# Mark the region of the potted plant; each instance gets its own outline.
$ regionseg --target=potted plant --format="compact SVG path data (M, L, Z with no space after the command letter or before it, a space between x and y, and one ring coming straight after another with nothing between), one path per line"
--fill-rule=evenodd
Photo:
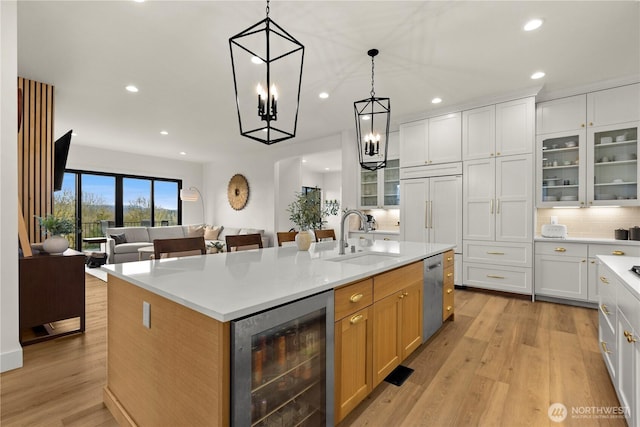
M69 242L65 236L73 232L75 227L73 221L67 218L49 214L44 218L36 216L43 234L48 236L43 243L43 249L50 254L59 254L64 252L69 246Z
M325 202L325 207L320 204L319 191L302 193L304 192L296 193L294 201L287 207L287 212L290 212L289 220L295 224L299 228L299 232L295 239L299 250L308 250L311 244L315 239L313 229L320 229L325 222L324 218L332 214L337 214L339 207L337 199L330 202Z

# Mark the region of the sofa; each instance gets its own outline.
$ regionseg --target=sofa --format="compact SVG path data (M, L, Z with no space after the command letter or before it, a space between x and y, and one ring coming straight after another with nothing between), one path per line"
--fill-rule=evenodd
M139 260L139 249L145 247L152 246L155 239L165 239L204 236L207 244L218 242L225 243L225 235L251 234L258 233L262 235L263 247L269 247L269 238L264 236L264 230L247 228L236 228L219 226L189 225L179 225L175 226L147 227L106 227L106 243L107 263L112 264L135 261Z

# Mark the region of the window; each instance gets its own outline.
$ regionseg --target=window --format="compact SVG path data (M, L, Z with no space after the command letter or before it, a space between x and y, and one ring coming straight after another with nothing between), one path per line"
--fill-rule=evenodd
M100 244L82 239L105 236L106 227L123 226L160 226L177 225L181 223L181 205L179 201L179 192L182 186L182 180L71 170L66 170L64 177L62 190L54 193L54 213L72 218L77 225L76 233L70 239L70 246L79 250L100 250Z

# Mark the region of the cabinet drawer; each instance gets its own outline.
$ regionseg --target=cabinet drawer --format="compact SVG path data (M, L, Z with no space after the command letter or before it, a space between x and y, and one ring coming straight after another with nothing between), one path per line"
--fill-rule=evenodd
M586 258L588 254L588 245L576 243L567 243L559 241L555 242L535 242L535 253L538 255L552 255L574 257L581 257Z
M630 325L634 328L637 333L640 333L640 301L631 293L627 287L620 282L616 280L615 287L616 285L616 297L618 308L624 315L627 319Z
M495 290L525 294L531 294L532 290L532 274L530 268L522 268L497 265L484 264L464 263L464 284L468 286Z
M637 245L595 244L588 244L588 251L589 257L594 257L597 255L609 255L632 256L640 256L640 243Z
M334 298L335 314L335 319L338 320L351 314L363 308L372 304L373 300L373 279L367 279L335 290Z
M442 320L444 321L451 316L454 312L454 295L453 286L449 287L445 285L444 289L443 298L443 306L442 311L443 315Z
M485 242L465 241L463 245L463 254L464 262L495 264L506 265L521 267L532 267L532 248L531 244L489 244Z
M614 362L616 359L616 337L614 331L607 326L606 320L604 320L602 312L599 312L599 346L606 366L610 374L611 379L615 384L616 372L616 365Z
M443 268L447 268L453 266L454 264L455 255L453 250L449 250L443 254Z
M453 287L454 285L454 278L455 274L453 265L450 266L446 267L445 267L443 271L443 285L446 289L447 286Z
M423 278L423 262L417 262L412 264L387 272L381 274L374 277L374 301L378 301L413 284L418 283L422 284Z
M399 239L399 235L390 233L389 234L379 233L374 233L374 240L381 241L398 241Z

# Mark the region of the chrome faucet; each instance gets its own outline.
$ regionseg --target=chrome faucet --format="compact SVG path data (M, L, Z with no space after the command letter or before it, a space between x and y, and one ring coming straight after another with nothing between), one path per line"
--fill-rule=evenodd
M344 236L345 222L347 217L352 214L357 214L360 218L363 224L363 228L365 233L369 231L369 227L367 222L367 218L365 216L360 210L348 210L343 213L341 220L339 250L339 255L345 255L345 247L349 245L346 242Z

